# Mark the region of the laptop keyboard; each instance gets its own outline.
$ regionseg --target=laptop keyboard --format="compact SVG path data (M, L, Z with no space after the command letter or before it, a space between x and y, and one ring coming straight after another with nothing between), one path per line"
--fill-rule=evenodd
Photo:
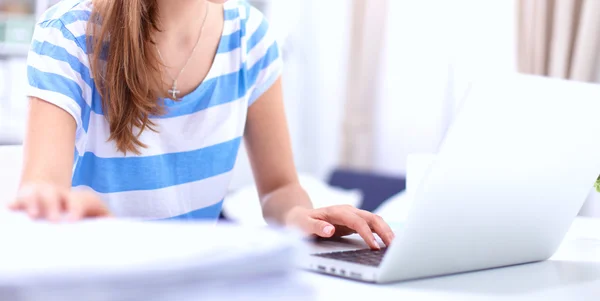
M322 253L314 254L314 256L332 259L350 262L365 265L371 266L378 267L382 260L385 254L387 248L383 248L379 250L364 249L349 251L334 252L328 253Z

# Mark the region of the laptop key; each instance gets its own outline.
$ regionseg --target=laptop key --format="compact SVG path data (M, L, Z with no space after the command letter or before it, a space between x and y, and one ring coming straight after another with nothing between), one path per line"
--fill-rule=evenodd
M350 262L365 265L377 267L381 262L387 248L383 248L379 250L363 249L357 250L336 252L326 253L321 253L313 254L314 256L332 259Z

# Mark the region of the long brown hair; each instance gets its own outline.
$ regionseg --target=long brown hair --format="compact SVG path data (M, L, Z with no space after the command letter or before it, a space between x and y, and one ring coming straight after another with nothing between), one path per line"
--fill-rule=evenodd
M156 0L105 0L94 1L94 5L87 29L87 42L91 68L97 88L101 95L103 112L109 124L110 132L109 141L114 141L118 150L124 153L130 152L140 154L139 148L147 147L139 139L140 134L147 129L154 131L155 124L148 118L152 115L159 115L163 113L163 107L158 100L160 96L158 91L162 84L160 73L160 65L151 35L154 30L158 30L157 20L158 10Z

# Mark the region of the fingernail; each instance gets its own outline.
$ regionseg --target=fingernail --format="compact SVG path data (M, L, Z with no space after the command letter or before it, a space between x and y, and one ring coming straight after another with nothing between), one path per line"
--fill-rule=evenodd
M327 235L329 235L333 234L334 230L335 230L333 226L329 225L323 228L323 232Z
M380 249L379 242L378 244L377 240L374 240L373 242L375 247L377 248L375 249Z

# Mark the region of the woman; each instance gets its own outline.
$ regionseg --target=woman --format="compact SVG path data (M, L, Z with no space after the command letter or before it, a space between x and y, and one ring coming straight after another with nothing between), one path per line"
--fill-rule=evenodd
M281 80L282 61L274 36L261 13L243 1L206 0L64 0L50 9L36 27L28 62L30 109L25 149L25 161L19 196L11 208L25 211L32 217L57 221L65 214L72 220L110 215L148 219L217 219L243 136L253 168L265 219L271 223L301 228L307 233L325 237L340 236L358 232L371 248L379 248L373 233L377 233L387 245L393 240L393 233L382 219L368 212L345 206L313 209L307 193L300 187L293 162L283 106Z

